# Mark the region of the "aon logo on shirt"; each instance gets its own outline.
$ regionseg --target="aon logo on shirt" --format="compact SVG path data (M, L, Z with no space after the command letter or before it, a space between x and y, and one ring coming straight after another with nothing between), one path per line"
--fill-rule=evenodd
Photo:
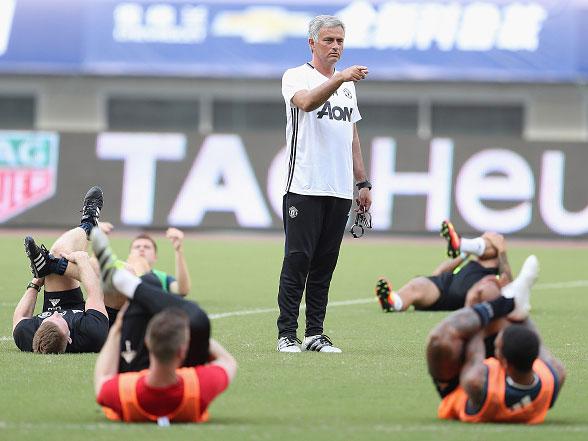
M328 100L323 107L317 114L318 119L321 119L326 116L331 120L336 120L351 121L351 117L353 108L345 107L333 106L333 108Z

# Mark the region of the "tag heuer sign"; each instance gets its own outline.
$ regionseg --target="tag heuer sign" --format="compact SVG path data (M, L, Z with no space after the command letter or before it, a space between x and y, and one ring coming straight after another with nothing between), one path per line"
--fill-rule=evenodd
M58 134L50 132L16 132L0 131L0 224L11 218L50 198L55 194L57 177L58 149L59 138Z

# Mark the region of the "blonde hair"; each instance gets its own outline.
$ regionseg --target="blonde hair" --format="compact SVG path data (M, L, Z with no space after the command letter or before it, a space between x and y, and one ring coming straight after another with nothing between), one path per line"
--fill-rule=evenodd
M68 343L68 339L67 335L63 334L56 324L48 321L44 321L37 330L34 335L32 345L34 353L55 354L64 353Z

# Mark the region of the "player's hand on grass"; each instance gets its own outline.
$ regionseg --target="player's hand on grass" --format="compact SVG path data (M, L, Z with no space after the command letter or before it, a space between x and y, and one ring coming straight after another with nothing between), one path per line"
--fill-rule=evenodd
M167 229L166 233L166 237L171 241L175 251L178 252L178 251L182 251L182 246L184 237L184 233L180 230L176 228L171 227Z
M113 229L114 228L112 223L108 222L98 222L98 226L101 231L105 234L109 234Z
M350 81L354 81L354 82L362 80L366 78L369 72L367 67L359 65L354 65L340 72L341 79L345 82Z
M372 201L370 190L367 188L363 188L359 190L358 197L356 198L357 208L354 210L359 213L369 212Z

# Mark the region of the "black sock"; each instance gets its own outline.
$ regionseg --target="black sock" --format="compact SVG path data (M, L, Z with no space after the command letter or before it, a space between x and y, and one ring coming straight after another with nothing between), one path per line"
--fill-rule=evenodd
M59 258L54 257L50 256L48 261L49 273L52 274L63 275L65 272L68 264L68 260L63 257Z
M88 239L89 239L91 231L94 227L94 226L95 225L88 220L83 220L80 225L80 229L81 227L86 233Z
M485 327L491 320L503 317L509 314L514 308L514 299L501 296L494 300L474 305L473 309L479 316L483 327Z

